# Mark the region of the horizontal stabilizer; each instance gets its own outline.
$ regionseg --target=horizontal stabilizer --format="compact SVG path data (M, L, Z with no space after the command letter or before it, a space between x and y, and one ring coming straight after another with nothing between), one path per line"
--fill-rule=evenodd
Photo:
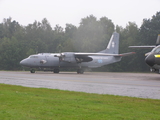
M129 46L129 48L153 48L157 46L153 45L151 46Z
M100 53L74 53L76 57L77 56L127 56L133 54L135 54L135 52L128 52L130 53L118 54L114 54Z
M119 56L128 56L133 54L137 54L134 52L131 52L127 53L119 54Z

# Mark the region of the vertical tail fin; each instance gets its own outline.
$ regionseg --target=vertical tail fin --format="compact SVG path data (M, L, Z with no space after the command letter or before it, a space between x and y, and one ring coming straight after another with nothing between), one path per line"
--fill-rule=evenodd
M119 33L115 32L114 32L111 37L107 47L105 50L99 52L104 53L118 54L119 52Z
M156 42L156 46L160 45L160 34L158 34L157 41Z

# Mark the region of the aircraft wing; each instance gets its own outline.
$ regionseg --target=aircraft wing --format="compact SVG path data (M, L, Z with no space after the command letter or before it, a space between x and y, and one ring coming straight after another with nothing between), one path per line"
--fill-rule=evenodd
M110 56L121 57L131 55L136 53L134 52L132 52L120 54L115 54L101 53L72 53L74 52L70 53L69 52L67 53L62 53L54 55L55 57L59 57L59 59L63 60L61 61L66 61L66 62L70 61L71 58L68 58L67 55L70 57L73 57L74 54L76 61L80 63L81 62L89 62L93 60L94 59L90 56Z
M153 45L151 46L129 46L129 48L153 48L157 46Z
M128 53L119 54L115 54L101 53L74 53L75 56L80 56L78 57L83 56L126 56L131 55L136 53L134 52L130 52Z

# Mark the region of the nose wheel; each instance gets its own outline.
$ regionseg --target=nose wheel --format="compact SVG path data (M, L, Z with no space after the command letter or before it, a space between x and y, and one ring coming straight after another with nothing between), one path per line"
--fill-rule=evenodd
M150 70L151 72L155 72L157 70L152 68Z
M159 74L160 74L160 69L156 69L152 68L150 70L151 72L155 72Z
M33 69L30 70L31 73L35 73L35 70Z
M82 69L78 69L77 72L77 74L83 74L84 72L84 70Z

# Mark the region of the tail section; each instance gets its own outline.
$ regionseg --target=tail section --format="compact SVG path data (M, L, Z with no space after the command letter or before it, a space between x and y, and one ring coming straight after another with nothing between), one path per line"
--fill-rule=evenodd
M150 45L138 46L129 46L129 48L154 48L159 45L160 45L160 34L158 34L157 38L156 45ZM147 54L148 54L148 53L147 52Z
M117 54L119 53L119 33L115 32L114 32L111 37L108 45L106 49L100 52L100 53L104 53Z
M156 42L156 46L160 45L160 34L158 34L157 41Z
M119 52L119 34L116 32L115 31L112 35L108 45L106 49L107 53L118 54Z

